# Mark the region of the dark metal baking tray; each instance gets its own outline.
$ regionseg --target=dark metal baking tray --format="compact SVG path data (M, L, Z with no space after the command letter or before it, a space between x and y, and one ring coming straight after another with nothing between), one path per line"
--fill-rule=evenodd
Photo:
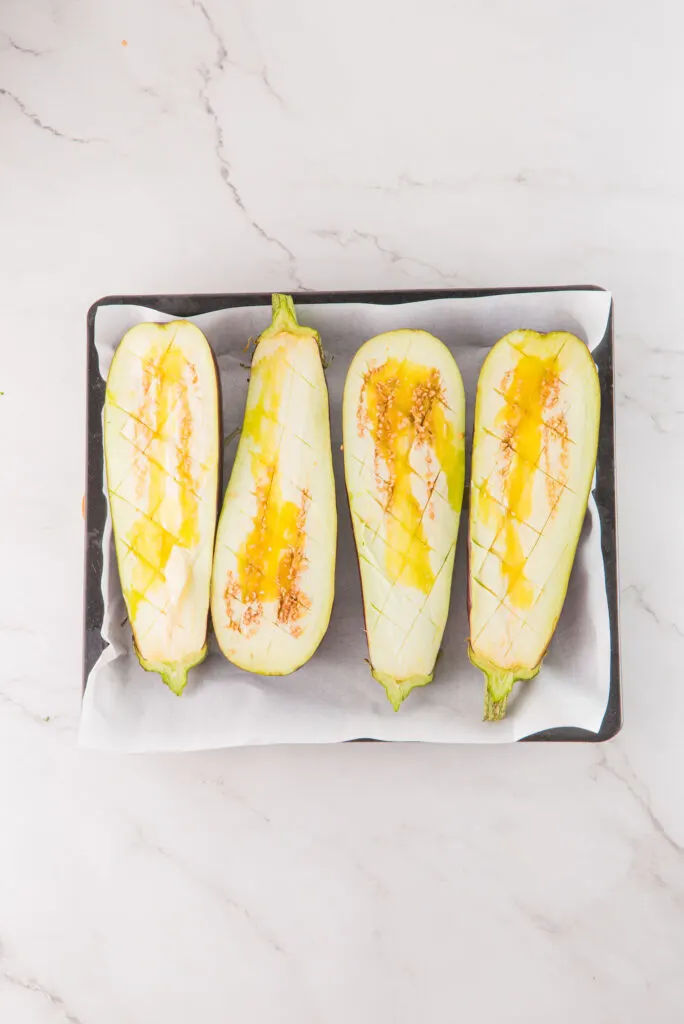
M242 306L271 305L271 295L264 293L110 296L99 299L87 313L87 468L85 514L85 548L83 690L91 670L106 645L101 633L104 611L101 584L103 565L102 543L106 516L106 500L102 489L103 471L102 414L106 384L100 373L94 337L95 317L99 306L133 304L145 306L175 317L190 317L224 308ZM538 732L524 740L601 742L614 737L622 726L619 635L615 457L613 342L613 309L612 304L604 337L593 353L598 369L602 398L597 465L596 499L601 525L601 538L609 616L611 653L609 697L604 717L598 734L580 728L562 727ZM292 293L297 304L352 303L394 304L443 298L466 298L535 292L578 290L604 290L592 285L515 288L318 292Z

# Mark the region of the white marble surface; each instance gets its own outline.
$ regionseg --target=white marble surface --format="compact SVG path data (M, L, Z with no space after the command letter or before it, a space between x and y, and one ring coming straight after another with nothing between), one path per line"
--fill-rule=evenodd
M4 0L0 12L0 277L3 311L0 357L0 431L4 496L0 506L0 807L0 1020L5 1024L178 1024L447 1021L676 1024L684 1013L684 774L682 462L684 363L681 318L684 152L679 131L684 13L678 1L425 0L420 4L252 1ZM95 755L78 751L86 308L102 293L568 283L599 282L615 293L625 729L609 746L445 748L394 745L264 749L150 758Z

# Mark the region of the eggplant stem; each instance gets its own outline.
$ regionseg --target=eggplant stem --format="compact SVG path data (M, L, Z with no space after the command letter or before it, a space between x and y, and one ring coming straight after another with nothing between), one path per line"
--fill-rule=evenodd
M284 333L296 338L309 339L313 338L318 345L320 354L323 360L323 352L319 333L313 329L299 324L292 296L281 293L273 293L272 298L272 323L260 336L257 340L257 345L266 340Z
M508 694L504 695L500 700L495 700L490 693L488 688L485 688L485 697L483 721L499 721L505 718Z

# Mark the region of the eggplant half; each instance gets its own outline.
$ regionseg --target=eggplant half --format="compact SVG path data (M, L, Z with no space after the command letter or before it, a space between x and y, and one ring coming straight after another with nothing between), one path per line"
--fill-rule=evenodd
M353 359L344 387L343 424L345 477L361 576L365 619L372 676L382 684L395 711L413 689L431 682L447 619L464 480L465 399L461 375L450 352L442 342L423 330L399 330L379 335L364 344Z
M173 692L180 695L186 684L188 670L205 658L212 556L217 512L220 416L219 387L213 354L202 332L190 322L179 320L164 324L143 322L127 332L115 352L107 380L104 408L104 448L109 501L120 580L139 661L144 669L158 673Z
M515 682L536 677L560 616L587 506L596 461L600 412L600 390L596 366L586 345L571 333L555 332L544 335L522 329L504 336L488 354L478 380L473 445L469 530L469 660L483 671L486 680L484 720L498 720L505 716L507 698Z
M211 593L212 622L221 650L229 660L243 669L266 675L284 675L293 672L312 656L326 632L333 605L337 524L330 432L328 397L318 332L298 324L291 296L273 295L273 322L257 341L253 358L243 427L217 530Z

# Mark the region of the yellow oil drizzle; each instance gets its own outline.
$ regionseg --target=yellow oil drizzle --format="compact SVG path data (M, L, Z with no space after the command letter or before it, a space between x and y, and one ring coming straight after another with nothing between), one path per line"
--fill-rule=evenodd
M259 386L259 399L245 414L241 443L249 443L257 504L252 527L238 550L237 585L231 573L225 595L229 622L236 629L257 627L263 615L263 603L278 601L276 619L296 636L302 633L297 621L311 604L299 587L299 577L306 564L306 520L310 498L308 491L302 490L300 504L284 498L281 486L278 448L280 439L279 412L284 380L291 371L288 365L286 344L281 344L275 351L262 359L253 367L251 388ZM248 606L240 623L235 623L229 602L234 596Z
M477 510L477 518L482 520L484 524L498 528L505 512L500 505L492 496L489 490L488 482L484 481L477 489L478 493Z
M414 447L424 448L430 473L434 457L438 464L427 486L432 487L441 467L446 476L449 502L454 511L460 512L463 485L464 459L460 439L445 415L444 391L439 370L391 358L366 373L360 396L357 419L359 432L362 436L368 429L373 440L376 483L385 500L385 523L387 544L386 571L388 578L429 593L435 581L423 520L426 511L430 516L430 502L427 510L422 508L413 492L410 459Z
M197 485L192 473L192 462L189 452L193 427L188 388L198 380L196 370L187 360L179 347L173 343L169 346L165 334L161 334L159 342L143 359L143 396L134 421L134 442L138 449L134 461L137 495L144 513L136 519L127 541L135 556L130 585L126 588L125 597L132 625L136 619L140 603L154 582L165 579L165 571L174 547L192 548L199 540ZM179 436L175 440L173 466L166 471L162 464L146 456L143 450L149 442L151 430L156 437L177 404L180 424ZM161 503L170 490L174 492L174 503L169 503L168 508L178 508L177 522L162 522ZM150 582L151 569L155 575Z
M500 388L507 402L496 416L496 423L503 433L502 448L505 454L504 481L505 510L493 501L485 487L481 488L481 496L489 515L495 506L504 541L504 555L502 559L502 569L506 582L509 601L520 610L528 610L534 602L534 590L524 576L526 560L520 539L518 524L526 521L532 512L533 487L535 474L544 446L544 410L556 401L558 393L558 380L555 356L546 359L522 353L513 370L506 374Z

